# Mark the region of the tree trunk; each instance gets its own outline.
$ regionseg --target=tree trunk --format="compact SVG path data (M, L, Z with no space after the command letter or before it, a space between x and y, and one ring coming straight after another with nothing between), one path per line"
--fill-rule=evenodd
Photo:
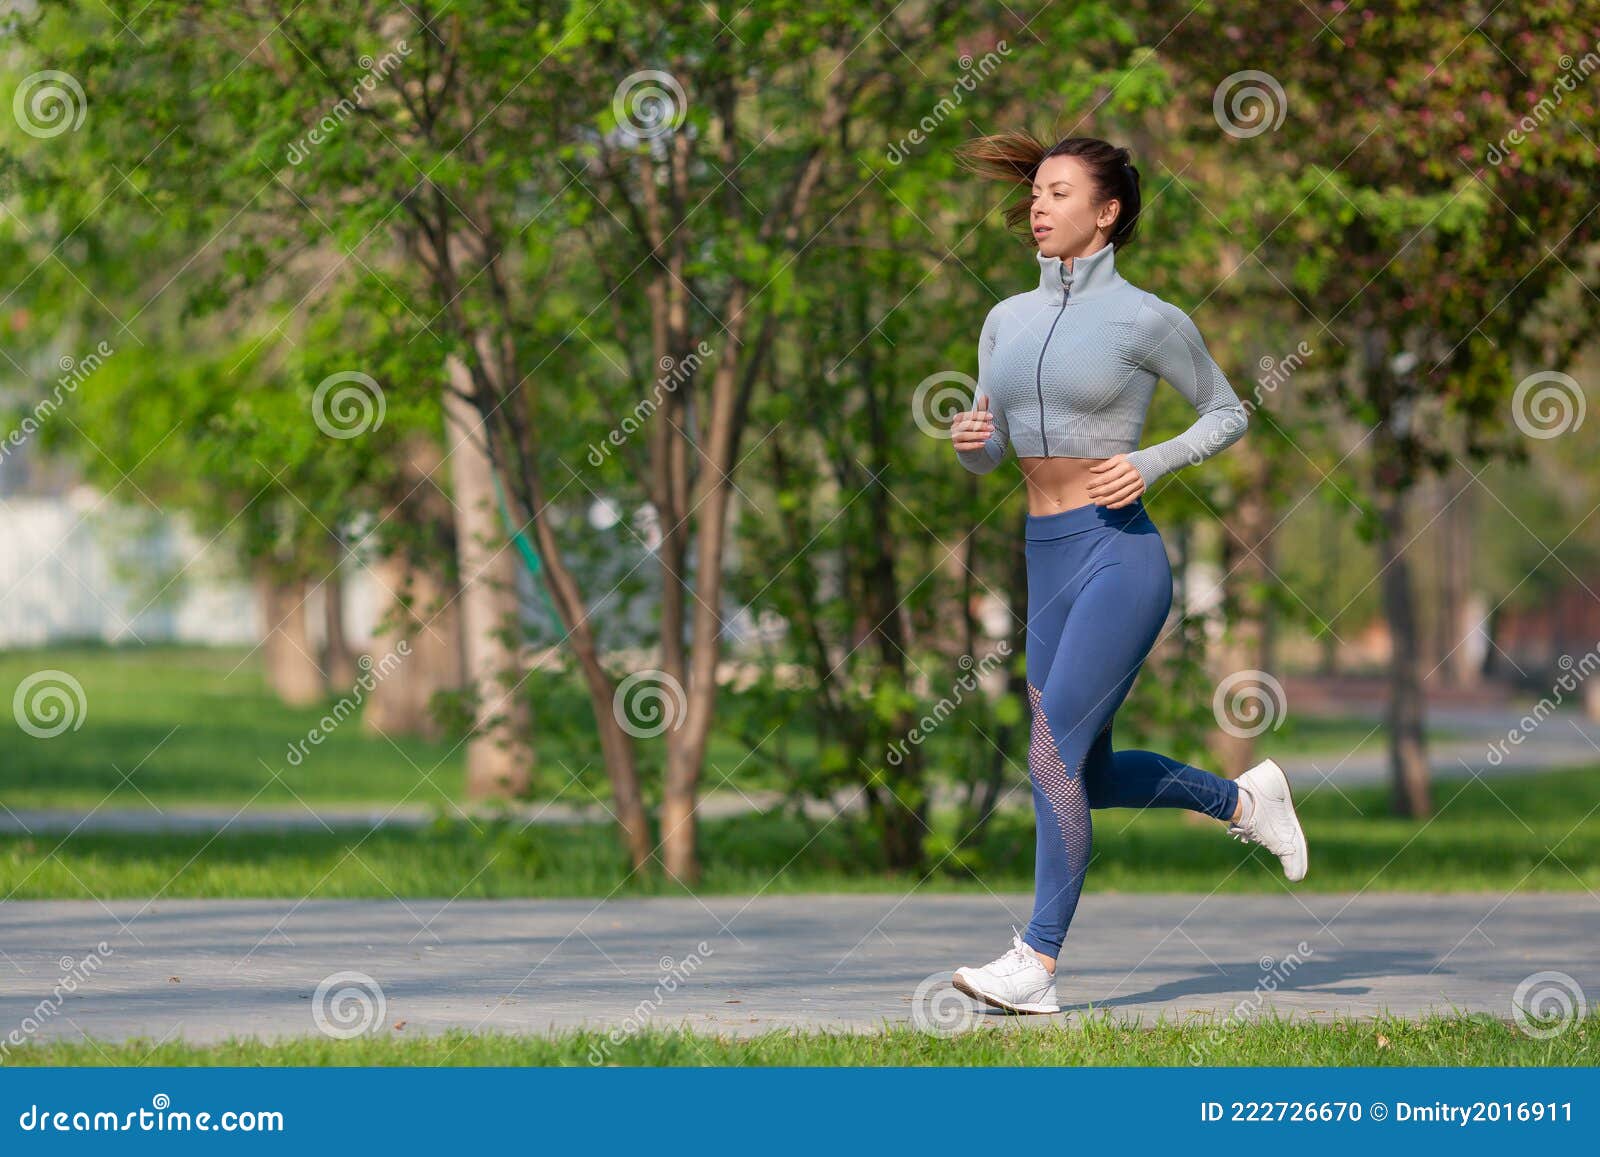
M315 660L306 605L309 585L303 576L285 580L269 562L257 568L256 586L263 620L263 659L267 681L274 692L286 705L304 706L322 701L326 688L324 674Z
M1235 499L1232 513L1223 527L1222 566L1229 589L1223 604L1227 625L1211 669L1221 678L1240 672L1255 671L1260 676L1249 680L1252 687L1269 677L1271 669L1271 637L1267 629L1268 610L1256 594L1270 579L1269 539L1273 526L1273 512L1267 496L1271 491L1263 460L1247 452L1251 473ZM1208 745L1220 774L1234 778L1255 762L1256 742L1253 725L1240 729L1248 732L1240 736L1219 727L1214 730ZM1260 734L1269 735L1279 720L1275 719ZM1269 697L1267 711L1276 710Z
M442 450L433 438L420 434L407 445L396 498L383 513L386 520L411 529L392 552L376 560L368 569L390 600L381 618L374 652L396 651L403 639L409 649L403 661L389 669L375 658L374 668L389 671L366 698L362 721L366 731L383 734L414 734L430 739L443 738L444 730L430 707L437 692L459 690L464 682L456 585L447 579L448 560L454 549L453 510L433 480L442 462Z
M1334 607L1338 592L1343 540L1339 517L1330 505L1322 504L1320 508L1320 556L1322 579L1316 589L1321 597L1317 601L1318 605ZM1319 626L1319 653L1318 674L1330 678L1337 675L1339 668L1340 642L1332 623Z
M349 645L345 625L343 605L344 585L342 570L344 555L335 539L334 545L335 553L332 568L322 587L324 622L324 662L329 688L336 693L343 693L353 686L358 676L355 656Z
M670 877L692 887L700 880L695 808L717 693L715 674L721 656L723 620L720 607L732 488L727 470L733 468L740 427L737 392L741 365L737 354L726 351L717 363L707 405L705 464L700 469L688 509L698 513L695 538L694 604L690 618L691 650L684 656L679 632L683 619L684 571L676 564L669 570L663 554L663 643L666 671L684 687L687 705L682 726L668 730L661 816L662 865ZM661 435L671 440L666 460L656 459L666 476L657 475L658 486L665 479L675 496L687 476L687 452L683 436L674 432ZM730 296L730 317L742 316L748 289L740 285ZM746 323L743 319L730 329L730 350L738 349Z
M452 356L447 365L453 389L445 394L446 436L449 445L461 590L459 600L465 670L472 689L475 716L473 734L466 747L468 798L515 797L527 793L533 764L531 712L516 640L520 638L520 614L516 593L516 557L503 530L481 418L462 395L470 396L472 385L467 367Z
M890 418L878 394L880 378L875 372L871 353L862 355L863 396L867 406L872 472L865 497L870 530L862 551L868 556L860 561L865 581L864 600L878 652L877 676L904 688L911 678L907 659L913 648L897 576L896 553L899 542L893 527L892 497L881 479L892 467L892 443L898 432L898 423ZM874 788L873 798L883 833L886 866L893 871L922 874L926 863L925 838L929 834L924 745L911 746L898 768L883 767L884 784ZM900 710L893 724L896 735L906 735L917 725L918 710ZM869 325L864 300L858 323ZM867 734L877 734L874 725Z
M587 690L612 794L614 815L633 871L646 871L654 854L648 816L645 809L632 737L623 727L615 706L616 686L600 661L598 645L581 590L556 539L549 516L550 504L539 469L537 428L532 425L531 402L524 395L525 423L520 429L503 418L491 428L499 432L495 444L501 449L502 477L510 489L514 521L530 527L549 594L566 633L564 641L576 659ZM479 337L480 368L490 383L490 396L521 378L513 378L514 352L506 341L503 367L485 359L490 339Z
M1377 504L1381 524L1378 539L1383 604L1392 642L1388 722L1393 814L1418 819L1431 815L1430 780L1425 743L1425 709L1420 670L1417 621L1412 596L1410 570L1405 555L1405 492L1379 488Z
M1441 577L1446 628L1444 669L1449 685L1463 688L1477 686L1480 681L1482 654L1475 638L1479 630L1482 607L1472 587L1473 575L1475 507L1474 482L1469 473L1462 478L1463 491L1454 496L1442 520L1446 545L1445 567Z
M408 649L405 659L391 669L366 697L362 724L369 733L389 735L408 734L435 741L444 737L444 730L431 707L435 694L461 689L464 680L457 608L450 600L453 590L432 569L414 565L401 555L375 560L370 569L378 583L394 596L383 614L378 637L373 646L374 655L395 651L403 639Z

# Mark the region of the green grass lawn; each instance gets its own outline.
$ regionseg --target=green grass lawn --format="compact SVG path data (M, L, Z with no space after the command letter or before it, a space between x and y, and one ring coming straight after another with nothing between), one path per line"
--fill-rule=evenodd
M0 653L0 790L0 803L14 810L41 808L132 808L203 806L297 807L297 801L325 805L409 804L430 807L464 803L465 752L455 737L436 741L366 732L357 714L326 730L321 744L302 748L300 764L290 762L291 745L302 743L340 698L307 708L286 707L269 691L261 671L259 654L243 648L155 646L143 648L77 647ZM591 791L606 791L589 700L576 679L536 672L526 682L537 734L536 798L592 802ZM49 738L37 738L9 724L13 695L25 678L44 669L66 671L83 689L82 725ZM709 745L707 782L719 785L728 771L732 787L746 790L775 785L761 761L748 759L749 745L735 735L717 732ZM802 762L816 758L810 735L784 735L788 756ZM648 783L661 745L644 743L637 754Z
M81 1041L27 1046L10 1051L7 1065L278 1066L387 1065L430 1066L587 1066L597 1063L628 1066L840 1066L1184 1066L1194 1064L1252 1066L1566 1066L1600 1064L1600 1010L1544 1040L1527 1036L1513 1024L1484 1014L1407 1019L1383 1017L1316 1022L1273 1017L1242 1023L1196 1021L1147 1025L1099 1013L1076 1024L1034 1024L1012 1019L986 1018L981 1026L946 1036L887 1023L881 1033L776 1031L744 1039L651 1028L613 1042L602 1032L572 1032L548 1037L455 1031L435 1036L392 1034L344 1041L318 1037L266 1044L249 1037L211 1046L136 1040L111 1044Z
M0 803L9 808L211 805L330 803L447 805L462 779L461 752L452 744L370 736L351 718L298 768L283 759L287 744L304 735L324 711L278 705L244 650L85 648L0 655L0 695L7 699L24 676L47 666L71 672L82 685L89 710L82 728L45 740L0 727ZM653 873L631 877L609 826L440 821L423 829L156 834L0 835L0 898L597 896L671 892ZM1481 782L1450 780L1435 784L1436 816L1423 824L1388 817L1382 787L1297 792L1312 847L1311 872L1300 889L1600 889L1599 774L1583 769ZM702 832L706 892L1031 889L1034 837L1024 784L1011 801L1025 806L996 816L980 844L950 856L933 854L923 875L891 872L871 831L850 816L830 823L777 814L707 822ZM1280 868L1266 852L1227 839L1221 826L1178 811L1097 811L1090 891L1275 891L1282 887ZM568 782L567 760L581 761L587 710L580 691L552 686L539 752L558 780ZM1333 745L1362 738L1369 723L1313 723L1300 736ZM731 768L741 761L732 736L718 738L712 763ZM937 847L957 836L954 816L937 816ZM569 783L567 798L587 802L588 791ZM754 768L740 786L764 786Z
M0 837L0 898L273 897L518 897L640 895L672 892L655 874L631 876L609 825L523 825L505 820L473 827L453 820L425 828L168 836L101 834ZM1438 784L1435 816L1427 822L1389 818L1384 788L1306 792L1298 806L1311 843L1311 871L1296 891L1395 890L1600 890L1600 811L1600 773L1585 769L1482 782ZM947 890L1031 890L1034 824L1029 814L997 815L980 845L957 857L935 858L925 877L889 871L870 832L851 816L830 822L774 813L707 822L703 827L704 893ZM1183 811L1095 811L1094 851L1086 891L1280 892L1282 870L1269 852L1231 840L1216 821L1191 822Z
M293 805L296 796L318 803L396 801L410 792L412 802L439 803L458 794L463 778L463 754L450 743L431 743L406 737L391 740L364 733L357 719L344 722L297 768L286 761L290 743L304 738L327 708L284 707L265 687L256 656L243 649L155 647L140 649L67 649L0 654L0 688L8 717L16 687L31 673L48 668L67 672L82 685L86 707L81 727L47 739L36 738L9 724L0 729L0 802L13 809L64 807L151 808L147 798L161 804ZM437 788L421 782L426 771Z
M90 647L0 652L0 700L8 706L17 687L27 676L44 669L64 670L82 685L86 709L81 727L41 740L11 726L0 727L0 802L10 808L135 808L194 806L295 806L297 799L313 804L388 805L401 800L430 807L463 802L464 754L457 742L369 734L354 717L337 726L297 767L288 760L290 745L303 740L336 700L311 708L286 708L267 690L260 669L260 656L245 649L156 646L136 649ZM540 675L528 681L535 707L542 797L590 801L586 787L604 791L588 701L576 684ZM1288 757L1381 749L1385 734L1363 719L1293 718L1271 737L1274 752ZM713 733L706 781L717 786L728 771L733 788L777 787L760 761L748 759L749 744L733 734ZM788 730L778 740L798 764L814 758L814 737ZM656 745L644 744L639 755L648 764ZM1437 740L1452 737L1443 729L1429 732Z

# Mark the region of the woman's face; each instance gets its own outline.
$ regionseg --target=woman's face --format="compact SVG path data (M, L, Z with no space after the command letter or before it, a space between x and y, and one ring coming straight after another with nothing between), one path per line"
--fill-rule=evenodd
M1031 221L1034 237L1041 255L1066 259L1090 254L1102 248L1117 217L1120 203L1113 198L1098 206L1092 202L1095 192L1088 171L1078 157L1058 155L1047 158L1041 163L1033 185Z

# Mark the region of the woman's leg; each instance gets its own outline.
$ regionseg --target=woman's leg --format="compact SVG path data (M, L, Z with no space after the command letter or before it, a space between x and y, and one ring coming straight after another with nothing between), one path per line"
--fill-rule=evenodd
M1033 727L1029 758L1036 810L1036 891L1033 917L1023 938L1032 948L1051 958L1057 958L1080 895L1092 847L1090 803L1083 771L1091 750L1123 701L1170 611L1173 581L1164 546L1153 524L1143 519L1068 541L1071 545L1055 552L1037 552L1039 570L1087 558L1092 565L1073 568L1087 573L1071 601L1042 685L1032 683L1037 664L1029 664Z
M1092 745L1083 771L1090 808L1184 808L1223 820L1231 820L1238 804L1237 782L1152 751L1137 749L1113 750L1112 739L1114 721L1108 724Z

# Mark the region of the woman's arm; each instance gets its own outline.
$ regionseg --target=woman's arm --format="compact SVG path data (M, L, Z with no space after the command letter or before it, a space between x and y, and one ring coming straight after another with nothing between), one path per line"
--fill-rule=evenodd
M1149 293L1140 312L1136 329L1138 346L1135 352L1136 363L1167 381L1188 399L1198 412L1198 418L1178 436L1127 454L1125 459L1137 469L1147 488L1165 474L1215 455L1240 438L1248 428L1248 413L1208 350L1191 318L1177 307Z
M993 470L1003 458L1009 442L1009 432L1004 409L996 407L991 395L988 402L994 419L994 430L983 446L974 450L956 450L958 459L965 468L975 474L985 474ZM978 356L978 375L973 404L975 410L982 398L989 395L988 367L998 336L998 304L987 316L980 334Z

